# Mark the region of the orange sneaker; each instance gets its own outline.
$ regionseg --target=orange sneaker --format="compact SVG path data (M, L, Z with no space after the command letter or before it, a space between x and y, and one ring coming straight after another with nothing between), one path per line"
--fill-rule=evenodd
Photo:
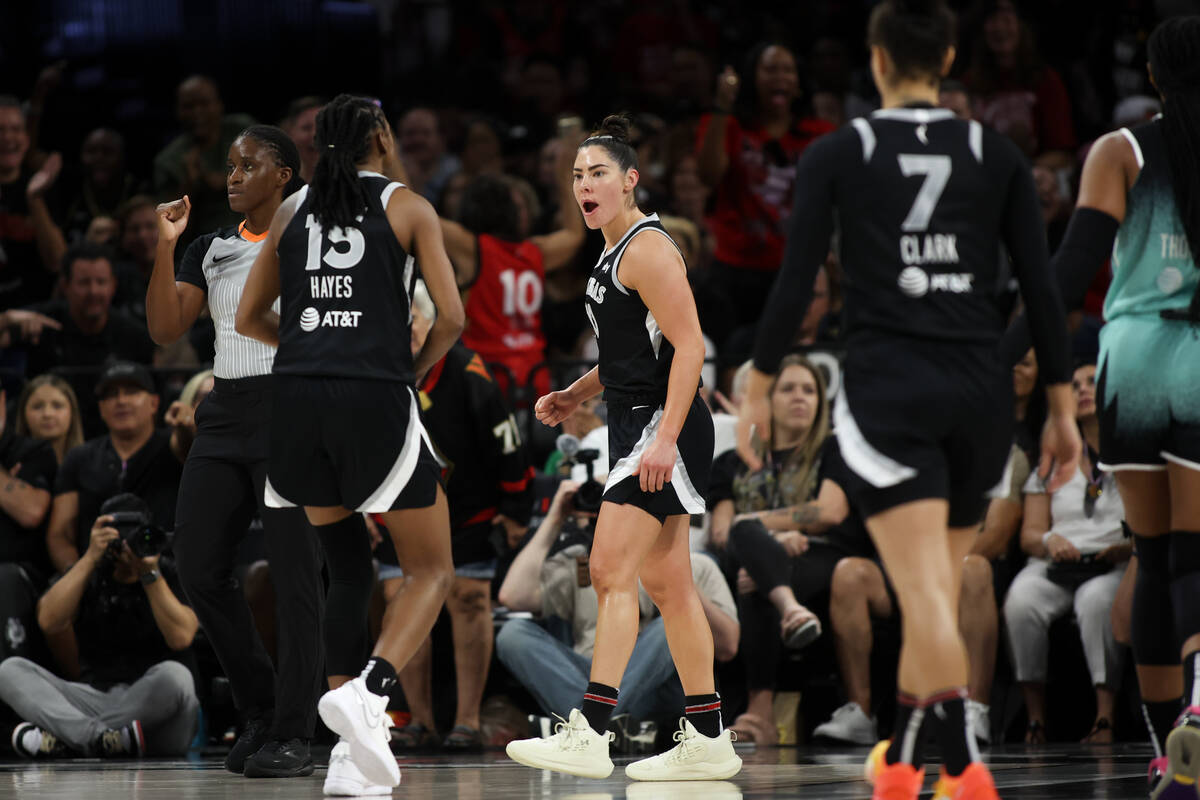
M952 777L947 774L944 767L940 771L939 779L935 785L933 800L1000 800L989 769L982 762L972 762L958 777Z
M890 765L883 764L873 773L874 783L872 800L917 800L924 782L924 768L917 769L907 763L898 763Z
M892 740L888 739L879 742L873 747L864 765L864 780L869 784L874 784L876 775L886 766L885 760L886 752Z

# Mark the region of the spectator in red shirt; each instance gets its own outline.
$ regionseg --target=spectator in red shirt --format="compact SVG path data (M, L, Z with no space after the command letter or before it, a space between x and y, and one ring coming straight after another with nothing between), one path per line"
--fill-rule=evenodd
M975 118L1013 140L1030 158L1042 165L1055 169L1069 168L1073 163L1072 152L1077 144L1070 103L1064 83L1056 71L1042 62L1038 56L1030 29L1018 15L1012 0L986 0L983 6L982 24L976 38L970 65L965 78L975 101Z
M749 76L744 87L738 74L729 66L717 79L714 110L700 119L697 150L700 178L716 193L707 223L716 240L714 263L707 284L699 293L716 302L708 303L699 298L705 331L720 347L735 328L753 323L758 318L782 260L785 238L784 225L791 207L796 161L811 141L834 128L826 122L801 117L797 110L800 88L795 56L786 46L764 42L751 51L744 74Z

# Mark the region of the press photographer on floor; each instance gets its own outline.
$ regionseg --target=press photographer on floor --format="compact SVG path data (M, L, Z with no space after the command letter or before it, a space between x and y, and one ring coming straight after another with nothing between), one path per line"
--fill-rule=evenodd
M29 757L75 754L106 757L184 754L195 733L198 707L191 670L184 664L199 623L195 615L183 602L174 565L166 550L167 536L152 525L148 504L134 495L121 493L103 504L91 530L89 546L82 557L48 590L38 603L38 622L44 633L76 639L81 667L80 682L67 681L26 659L15 656L0 663L0 697L23 720L12 733L11 742L18 754Z

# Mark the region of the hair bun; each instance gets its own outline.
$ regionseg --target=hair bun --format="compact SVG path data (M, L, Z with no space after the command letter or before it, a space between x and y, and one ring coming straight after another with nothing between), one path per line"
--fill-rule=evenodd
M606 116L593 136L611 136L615 141L626 144L630 144L632 123L628 115L621 113Z

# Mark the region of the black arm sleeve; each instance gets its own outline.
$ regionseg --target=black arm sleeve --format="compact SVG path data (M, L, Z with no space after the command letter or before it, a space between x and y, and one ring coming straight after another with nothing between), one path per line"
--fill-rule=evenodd
M836 157L836 134L830 134L809 146L798 163L792 207L790 213L788 238L783 261L760 322L753 354L754 367L764 373L773 374L795 338L797 329L811 301L814 282L828 252L832 233L834 208L833 189L834 166L842 159Z
M1066 308L1073 311L1081 305L1091 282L1110 256L1120 224L1111 214L1087 207L1078 207L1073 213L1063 239L1051 262L1053 272ZM1001 340L1000 351L1003 362L1009 367L1018 363L1031 346L1031 332L1024 311L1013 322Z
M1050 273L1045 236L1038 198L1030 169L1019 159L1013 167L1007 195L1003 223L1003 234L1020 287L1038 359L1040 374L1047 385L1067 382L1070 378L1069 339L1063 307L1058 288Z
M202 267L203 261L217 233L210 233L199 237L188 246L176 271L176 281L189 283L207 292L207 283Z

